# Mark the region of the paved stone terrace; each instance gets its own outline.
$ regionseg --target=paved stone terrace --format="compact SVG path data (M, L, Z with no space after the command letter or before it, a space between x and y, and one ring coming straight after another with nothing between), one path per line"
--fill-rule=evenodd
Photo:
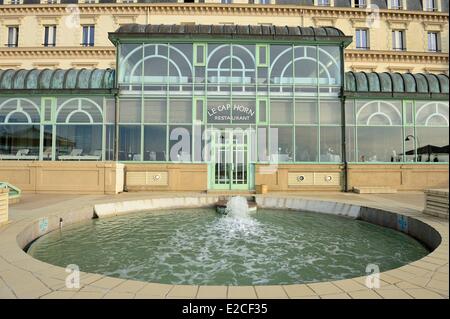
M365 277L361 277L338 281L308 284L263 286L204 286L170 285L119 279L91 273L81 273L81 287L77 289L66 288L65 281L67 274L64 269L34 259L21 250L17 244L16 237L25 227L38 218L94 204L157 197L178 197L195 195L204 196L209 195L196 193L124 193L117 195L63 195L25 194L20 203L10 206L10 223L0 228L0 298L193 298L312 298L316 299L339 298L374 298L378 299L385 298L449 298L448 221L422 214L425 197L423 193L417 192L378 195L374 194L328 193L303 193L299 194L271 193L266 196L294 196L304 198L347 203L385 209L422 220L439 231L442 237L442 243L435 251L420 260L396 269L385 272L380 275L381 285L380 289L368 289L365 285Z

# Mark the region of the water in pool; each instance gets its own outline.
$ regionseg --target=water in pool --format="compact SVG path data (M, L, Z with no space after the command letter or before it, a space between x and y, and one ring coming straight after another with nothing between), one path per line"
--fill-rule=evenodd
M305 283L335 280L365 275L366 265L377 264L382 272L421 258L428 253L427 249L414 239L402 233L365 222L337 216L306 212L260 209L249 218L223 216L208 208L197 208L166 211L153 211L103 219L97 219L65 227L40 238L31 245L28 252L37 259L63 267L77 263L81 271L98 273L110 276L144 281L175 284L224 285L260 285Z

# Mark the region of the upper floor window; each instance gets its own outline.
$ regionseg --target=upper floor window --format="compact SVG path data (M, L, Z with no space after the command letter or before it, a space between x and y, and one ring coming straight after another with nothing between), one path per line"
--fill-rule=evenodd
M46 0L44 1L48 4L57 4L61 1L57 0Z
M367 6L367 0L354 0L354 7L357 8L366 8Z
M428 51L433 52L439 52L440 50L440 34L437 32L428 32Z
M369 43L368 34L368 30L366 29L357 29L356 32L356 48L359 49L369 49Z
M24 3L23 2L23 0L10 0L10 4L12 5L16 5ZM8 4L6 1L5 4Z
M46 47L54 47L56 44L56 26L54 25L50 25L52 26L45 26L44 29L44 41L43 45Z
M320 6L330 6L330 0L317 0L317 5Z
M221 0L221 3L224 4L232 4L233 1L231 0Z
M403 51L406 50L405 31L403 30L395 30L393 31L392 32L392 36L393 50L399 51Z
M82 45L85 46L94 46L95 28L95 26L93 25L85 25L83 26L83 30Z
M424 0L424 10L427 11L438 11L438 5L437 1L439 0Z
M393 9L403 9L403 0L390 0L390 8Z
M8 41L7 46L10 47L16 47L18 46L19 28L18 26L11 26L9 27L8 28Z
M259 3L262 4L271 4L271 0L259 0Z

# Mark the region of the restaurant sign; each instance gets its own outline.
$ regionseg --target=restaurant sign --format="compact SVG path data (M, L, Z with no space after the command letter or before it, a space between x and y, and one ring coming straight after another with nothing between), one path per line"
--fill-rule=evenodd
M238 103L231 104L227 102L226 104L212 105L208 105L208 110L207 114L208 118L208 123L255 123L256 115L256 110L255 105L245 105Z

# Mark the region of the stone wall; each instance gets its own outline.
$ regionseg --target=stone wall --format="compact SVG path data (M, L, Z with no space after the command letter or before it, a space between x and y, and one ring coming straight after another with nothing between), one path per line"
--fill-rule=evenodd
M349 189L356 187L391 187L401 191L408 191L423 190L429 188L447 188L449 182L448 169L448 165L428 164L351 164L348 168L348 185Z
M286 192L308 190L335 191L339 191L343 189L343 165L331 164L313 164L309 165L303 164L282 164L274 165L256 164L255 173L255 185L267 184L268 188L268 192L275 191L281 191Z
M112 162L83 162L9 161L0 161L0 181L8 182L20 188L25 192L42 193L103 194L114 194L123 191L124 184L129 191L191 191L196 192L208 190L208 164L183 164L179 163L155 164L148 163L124 164ZM356 187L388 187L402 191L415 191L433 188L448 188L448 165L440 164L348 164L348 191ZM344 164L281 164L274 166L262 164L255 164L255 185L267 184L269 192L324 191L343 191L345 186Z
M60 161L56 162L44 161L0 161L0 181L7 182L20 188L25 192L40 193L58 193L81 194L115 194L123 191L124 177L123 169L124 165L119 163L111 162L64 162Z
M438 164L348 164L347 187L350 191L355 187L389 187L401 191L414 191L423 190L429 188L448 188L448 165ZM326 191L339 191L344 189L345 182L344 165L318 164L281 164L277 166L261 165L257 163L256 170L255 185L267 184L269 192L274 191L290 192L293 191L313 191L317 190Z
M132 191L141 190L164 191L206 191L208 187L208 171L207 164L146 164L140 163L138 164L126 164L126 179L125 183L127 190Z

